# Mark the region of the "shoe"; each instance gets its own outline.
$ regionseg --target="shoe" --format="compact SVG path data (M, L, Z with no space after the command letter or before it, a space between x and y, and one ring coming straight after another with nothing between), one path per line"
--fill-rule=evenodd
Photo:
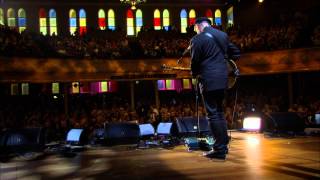
M218 159L225 160L226 158L226 152L224 151L225 152L217 151L210 151L208 152L203 154L203 156L204 156L211 159Z

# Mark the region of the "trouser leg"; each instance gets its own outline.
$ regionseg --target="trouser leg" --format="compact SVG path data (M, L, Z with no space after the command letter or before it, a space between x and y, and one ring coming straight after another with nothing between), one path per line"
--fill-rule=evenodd
M215 152L216 152L224 154L228 151L227 147L229 140L227 132L227 126L225 118L223 112L223 108L224 90L217 90L213 91L203 92L204 97L205 105L207 112L208 120L210 129L215 139L215 142L213 146Z

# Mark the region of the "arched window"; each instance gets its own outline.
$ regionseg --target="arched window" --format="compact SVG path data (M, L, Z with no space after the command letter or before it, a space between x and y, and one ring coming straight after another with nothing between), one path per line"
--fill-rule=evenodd
M47 17L45 9L41 8L39 11L39 21L40 33L44 34L42 35L47 35Z
M221 12L218 8L215 12L215 23L217 26L221 25Z
M115 14L113 9L109 9L108 14L108 28L112 30L115 30Z
M24 9L22 8L21 7L18 11L18 21L19 31L20 33L24 31L26 28L26 13Z
M127 35L134 35L134 21L133 12L130 8L127 12Z
M141 10L139 9L137 10L136 11L136 33L138 33L141 29L141 28L143 25L143 15Z
M231 7L227 10L227 19L228 27L233 26L234 22L233 11L233 6Z
M79 29L80 33L79 31L80 35L86 34L85 33L87 32L86 21L86 13L84 9L80 9L79 14Z
M0 8L0 25L4 25L4 17L3 10L4 9Z
M77 18L76 11L73 9L72 8L69 12L69 21L70 33L71 35L75 35L75 33L77 29Z
M196 17L196 13L194 9L191 9L189 12L189 26L194 25Z
M9 8L7 12L7 25L10 27L15 27L16 26L15 13L14 9L10 8Z
M48 34L52 35L55 34L53 35L58 35L57 30L57 22L56 11L54 9L50 9L49 12L49 19L50 33Z
M161 20L160 13L159 9L156 9L154 12L154 29L157 30L161 30Z
M168 10L166 8L163 12L163 25L164 29L168 31L169 30L170 22L170 15Z
M105 30L106 28L106 24L105 11L102 9L101 8L98 12L98 21L99 29L101 30Z
M209 20L210 18L211 23L213 24L214 23L213 20L213 15L212 10L208 9L206 12L206 16Z
M181 27L181 33L186 33L187 32L186 29L188 25L187 22L187 13L185 9L182 9L180 13Z

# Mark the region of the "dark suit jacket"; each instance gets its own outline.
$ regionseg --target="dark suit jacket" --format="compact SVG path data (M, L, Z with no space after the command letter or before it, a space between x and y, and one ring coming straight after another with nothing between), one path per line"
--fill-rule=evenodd
M201 82L204 88L204 91L210 91L220 89L227 89L228 77L227 63L225 59L225 52L231 58L235 60L239 59L240 55L239 49L229 41L227 34L219 30L215 29L211 27L206 27L203 32L199 34L194 36L191 40L190 44L191 48L191 67L192 75L195 77L199 75L200 77L199 81ZM217 44L219 41L220 45Z

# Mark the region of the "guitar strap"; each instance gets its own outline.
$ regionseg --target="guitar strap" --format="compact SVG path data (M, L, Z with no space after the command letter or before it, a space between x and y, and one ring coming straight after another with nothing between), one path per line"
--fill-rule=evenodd
M213 34L214 33L205 32L205 35L213 39L220 49L224 55L225 59L227 60L228 59L228 55L226 51L223 47L222 45L216 38Z
M232 63L234 68L234 72L233 72L236 77L238 77L240 75L240 71L239 70L235 64L232 60L229 60L229 56L227 52L228 51L224 49L222 45L213 34L214 33L206 32L205 31L205 35L208 37L212 38L216 43L220 49L223 53L224 55L224 59L230 63L230 62Z

